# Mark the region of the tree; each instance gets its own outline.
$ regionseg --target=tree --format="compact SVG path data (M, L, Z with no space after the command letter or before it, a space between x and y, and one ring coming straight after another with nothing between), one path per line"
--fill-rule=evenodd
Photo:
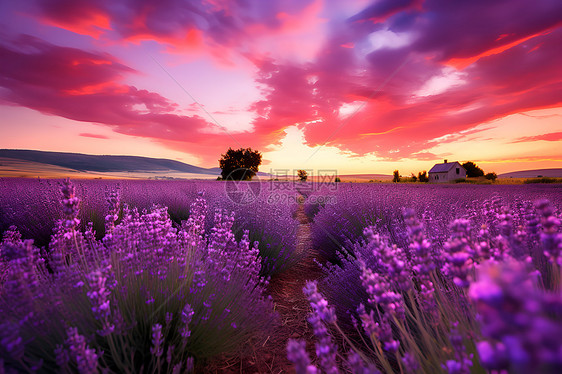
M297 171L299 179L304 182L305 181L307 180L308 175L306 171L301 169Z
M399 182L400 180L400 175L398 170L395 170L393 173L393 182Z
M251 180L253 176L257 173L262 160L262 156L260 152L256 150L252 150L251 148L242 148L235 150L229 148L227 152L221 155L221 159L219 161L219 165L222 170L221 174L222 180Z
M427 171L424 170L423 172L419 172L418 175L418 180L421 182L428 182L429 180L428 176L427 175Z
M485 176L486 179L489 180L495 181L497 178L497 174L494 172L489 172L491 173L487 173Z
M466 169L467 173L467 177L477 177L484 176L484 171L480 168L474 163L470 161L465 162L461 165Z
M414 182L418 181L417 180L417 178L415 174L413 173L411 173L411 180Z

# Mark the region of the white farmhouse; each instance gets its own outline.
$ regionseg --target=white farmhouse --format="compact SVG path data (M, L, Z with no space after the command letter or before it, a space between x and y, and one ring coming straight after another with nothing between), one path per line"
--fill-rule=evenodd
M445 158L444 163L440 164L436 164L430 169L429 174L429 183L447 183L456 179L466 178L466 171L464 167L458 162L448 162Z

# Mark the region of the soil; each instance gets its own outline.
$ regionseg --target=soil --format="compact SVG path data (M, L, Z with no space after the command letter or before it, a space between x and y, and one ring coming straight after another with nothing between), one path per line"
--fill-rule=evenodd
M287 358L286 347L289 339L305 339L307 350L313 363L316 359L314 335L307 319L311 309L302 291L306 281L319 279L324 275L314 260L319 257L317 253L312 247L310 221L306 214L301 200L296 213L296 218L299 223L297 231L297 252L304 254L303 260L293 266L286 271L270 279L268 290L274 301L274 307L279 316L279 324L275 326L271 334L265 338L251 343L249 356L226 359L217 367L213 368L212 373L272 373L276 374L287 373L295 373L293 366Z

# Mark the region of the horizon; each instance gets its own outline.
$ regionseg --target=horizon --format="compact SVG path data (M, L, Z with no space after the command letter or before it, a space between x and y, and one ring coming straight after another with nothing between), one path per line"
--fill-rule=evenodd
M30 2L1 2L0 7L0 112L2 116L0 148L106 155L139 156L174 160L205 168L216 168L221 155L229 148L251 147L263 153L262 171L281 169L337 169L339 174L390 174L397 169L403 176L429 169L436 163L473 161L485 171L500 174L525 170L562 168L562 79L557 62L562 59L562 2L543 0L531 4L524 0L451 4L436 0L373 1L359 0L342 3L327 0L251 2L204 0L187 3L171 0L152 2L38 0Z

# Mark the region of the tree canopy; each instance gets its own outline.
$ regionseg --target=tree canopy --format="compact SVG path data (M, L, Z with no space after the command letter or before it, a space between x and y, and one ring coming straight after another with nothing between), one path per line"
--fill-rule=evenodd
M308 175L307 171L300 169L302 170L298 170L298 176L300 181L306 181L308 177Z
M256 150L252 150L251 148L241 148L236 150L229 148L227 152L221 155L221 159L219 161L219 167L222 169L221 176L223 180L251 180L255 175L257 173L262 160L262 156L260 152Z
M484 171L480 168L474 163L470 161L465 162L461 165L466 169L467 173L467 177L477 177L484 176Z

